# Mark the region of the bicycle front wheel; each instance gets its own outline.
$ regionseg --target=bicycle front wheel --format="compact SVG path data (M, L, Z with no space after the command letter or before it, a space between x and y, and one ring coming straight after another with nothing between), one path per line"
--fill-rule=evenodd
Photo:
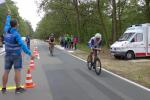
M94 61L94 65L96 74L99 75L101 74L101 62L99 58L96 58Z
M87 66L90 71L92 68L92 60L91 56L88 56L87 61Z

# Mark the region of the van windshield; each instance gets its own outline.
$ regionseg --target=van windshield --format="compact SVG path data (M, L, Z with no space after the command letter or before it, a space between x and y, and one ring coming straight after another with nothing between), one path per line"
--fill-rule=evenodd
M119 39L118 41L127 41L136 33L124 33Z

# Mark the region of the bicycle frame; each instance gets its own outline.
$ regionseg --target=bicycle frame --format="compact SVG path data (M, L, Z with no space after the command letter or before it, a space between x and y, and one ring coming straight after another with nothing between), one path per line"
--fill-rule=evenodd
M97 51L99 51L98 49L93 49L93 52L91 52L91 54L88 56L88 58L87 58L87 66L90 71L92 68L95 69L95 71L97 75L100 75L101 72L101 61L100 61L100 58L98 57L98 52ZM97 66L97 64L99 63L100 66ZM97 62L99 62L97 63ZM97 69L97 68L99 68Z
M98 58L98 50L97 49L93 49L92 57L92 61L93 63L94 59Z
M52 42L50 42L49 45L49 50L51 55L53 55L54 45L56 45Z

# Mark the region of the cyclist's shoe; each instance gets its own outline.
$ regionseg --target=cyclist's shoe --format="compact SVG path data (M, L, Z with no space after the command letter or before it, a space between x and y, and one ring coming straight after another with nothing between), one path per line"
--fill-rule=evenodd
M6 94L7 92L6 88L2 88L1 92L3 93L1 94Z
M17 94L22 93L26 91L24 88L20 87L18 88L16 88L15 93Z

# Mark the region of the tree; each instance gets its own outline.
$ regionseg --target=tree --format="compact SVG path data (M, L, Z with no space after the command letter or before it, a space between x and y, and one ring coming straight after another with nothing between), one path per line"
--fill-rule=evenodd
M112 0L111 3L112 1L112 9L113 7L112 12L112 41L113 43L116 39L117 33L117 17L116 13L117 15L116 10L116 0Z
M118 33L116 37L118 38L122 33L123 32L122 27L122 16L127 2L127 0L119 0L117 6L117 11L118 25Z
M19 16L18 9L13 1L9 0L6 0L6 2L8 6L11 11L11 15L13 19L14 18L18 20L19 26L19 30L22 35L24 35L29 31L31 30L32 30L32 28L30 25L30 30L29 29L28 27L27 29L26 21ZM0 16L0 22L3 22L1 23L0 24L0 34L3 34L3 29L5 24L6 16L8 12L8 7L7 9L5 2L4 4L0 6L0 13L1 11Z
M104 27L102 29L104 30L102 31L104 35L106 45L108 46L109 43L108 38L107 32L104 20L104 18L100 4L100 0L97 0L97 6L98 12L100 19L101 25Z
M57 35L58 36L62 34L68 33L72 33L75 35L79 35L80 41L86 44L90 37L92 37L95 33L99 32L102 33L103 38L104 42L102 42L106 45L110 44L109 41L116 41L127 27L133 24L140 24L148 22L147 20L150 18L148 13L150 10L146 10L149 9L149 0L42 0L42 1L39 5L39 10L43 10L45 13L45 15L39 23L37 29L36 28L36 33L39 38L45 38L51 33L56 33ZM147 15L145 16L142 15Z
M145 9L146 21L150 23L150 0L145 0L146 5L145 3Z
M79 38L80 30L80 17L78 4L79 3L78 0L73 0L73 4L75 8L76 14L76 19L77 25L76 23L77 26L77 30L78 36Z

